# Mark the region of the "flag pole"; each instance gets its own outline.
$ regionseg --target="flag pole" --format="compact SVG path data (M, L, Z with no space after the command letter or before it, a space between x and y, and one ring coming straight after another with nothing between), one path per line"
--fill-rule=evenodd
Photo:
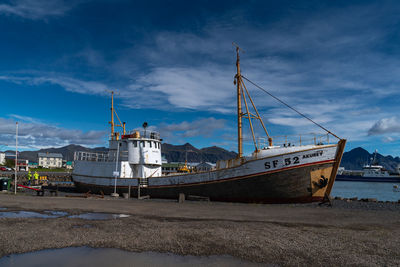
M18 163L17 165L18 159L18 153L17 155L18 147L18 122L16 122L16 143L15 160L15 171L14 188L14 192L16 195L17 191L17 169Z

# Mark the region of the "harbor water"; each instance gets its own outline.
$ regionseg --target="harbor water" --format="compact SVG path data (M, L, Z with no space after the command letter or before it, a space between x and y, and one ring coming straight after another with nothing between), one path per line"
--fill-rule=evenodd
M35 266L48 267L56 266L60 267L91 266L101 267L116 266L161 266L165 267L172 266L261 266L266 266L225 255L217 256L182 256L169 253L144 252L140 253L130 252L117 249L107 248L102 248L98 249L86 247L71 247L69 248L44 250L35 252L20 254L13 254L0 259L0 266L8 267L25 266Z
M395 189L394 186L397 185L392 183L372 182L363 182L341 181L336 181L330 196L334 197L338 197L349 198L356 197L360 199L363 198L374 198L380 201L398 201L400 198L400 191Z

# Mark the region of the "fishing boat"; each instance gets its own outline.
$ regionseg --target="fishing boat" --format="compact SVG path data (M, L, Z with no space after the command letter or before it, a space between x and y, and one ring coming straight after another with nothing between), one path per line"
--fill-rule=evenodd
M240 69L240 48L236 47L236 64L237 72L235 76L237 99L238 152L236 158L218 161L215 169L207 171L187 172L166 175L162 174L161 144L162 140L158 132L147 130L146 123L141 130L125 131L125 123L121 123L117 115L119 124L114 122L114 118L113 91L111 95L111 136L109 142L109 151L102 153L76 152L72 177L78 191L117 195L129 192L130 196L139 198L144 195L153 198L179 199L179 195L204 197L213 201L245 202L260 203L290 203L320 201L329 197L332 189L345 146L346 140L340 138L274 96L242 75ZM245 80L261 89L302 116L324 129L327 133L322 136L314 136L310 139L306 139L303 134L296 138L297 142L290 142L286 135L281 143L278 137L270 136L261 118L245 84ZM243 156L243 146L242 119L248 119L254 145L254 152L247 156ZM267 136L262 139L256 139L254 125L257 121ZM120 127L122 132L115 131L114 127ZM335 137L336 141L332 142Z
M339 169L337 176L337 181L342 181L363 182L377 182L396 183L400 183L400 175L392 174L381 165L380 166L377 160L377 150L375 150L374 155L369 164L365 164L362 168L362 170L351 170ZM398 167L397 172L398 174L400 170Z

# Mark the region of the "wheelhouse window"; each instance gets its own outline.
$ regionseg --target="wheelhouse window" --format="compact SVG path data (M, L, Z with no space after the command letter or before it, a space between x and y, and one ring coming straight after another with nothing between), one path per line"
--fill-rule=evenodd
M133 143L134 147L137 147L138 143L137 145L137 141L134 141Z

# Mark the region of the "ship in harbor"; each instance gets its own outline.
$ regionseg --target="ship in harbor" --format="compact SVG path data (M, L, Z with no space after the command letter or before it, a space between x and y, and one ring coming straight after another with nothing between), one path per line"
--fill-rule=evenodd
M238 154L236 158L218 161L214 170L171 173L167 175L162 173L161 138L158 132L147 130L147 124L143 124L143 129L126 132L124 123L118 119L119 124L114 122L113 92L111 98L111 136L109 142L109 151L102 153L76 152L75 157L72 178L78 191L85 192L112 194L116 195L129 192L132 197L139 197L144 195L154 198L178 199L179 195L203 197L215 201L266 203L287 203L321 201L329 196L333 186L346 142L316 123L320 127L328 132L322 136L313 135L309 138L304 135L299 135L291 140L288 136L274 137L270 136L245 85L244 80L255 84L241 74L240 69L239 47L236 47L237 54L235 82L237 95ZM254 144L254 153L245 157L243 153L242 120L247 118ZM256 139L254 126L256 122L260 124L266 135L264 139ZM115 131L115 127L121 127L122 133ZM301 115L306 116L294 110Z
M400 183L400 176L399 174L400 168L397 168L397 174L390 173L390 172L377 162L377 150L375 150L374 156L369 164L365 164L362 168L362 170L345 170L344 168L340 167L338 171L337 177L337 181L343 181L364 182L383 182L396 183Z

